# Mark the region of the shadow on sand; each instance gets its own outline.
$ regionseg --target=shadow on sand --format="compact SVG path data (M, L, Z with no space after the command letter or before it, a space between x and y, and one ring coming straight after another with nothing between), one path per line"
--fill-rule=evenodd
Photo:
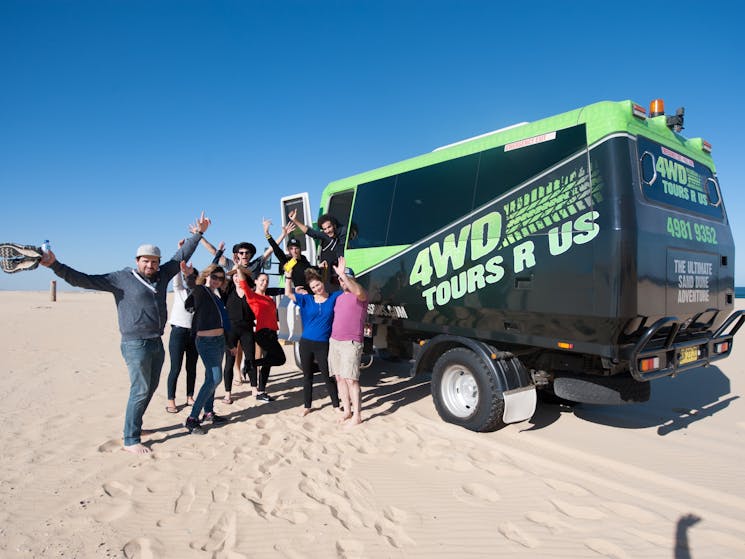
M562 413L569 412L584 420L620 428L637 429L657 426L660 437L686 427L695 422L703 420L723 410L740 396L731 395L730 382L718 367L712 366L707 368L699 368L686 372L675 378L668 377L652 380L652 393L649 401L644 403L614 406L578 404L573 407L553 404L540 404L531 422L533 426L530 430L543 428L558 420Z

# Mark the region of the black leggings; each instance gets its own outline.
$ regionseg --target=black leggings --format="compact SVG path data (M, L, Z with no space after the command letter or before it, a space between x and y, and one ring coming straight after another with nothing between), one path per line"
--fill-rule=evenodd
M272 366L282 366L286 361L286 357L283 348L279 343L276 331L266 328L264 328L254 333L255 342L263 349L263 356L255 361L255 366L260 369L258 381L258 392L262 393L266 391L266 386ZM249 369L249 378L252 386L256 386L256 373L255 369Z
M328 361L328 355L329 343L309 340L301 338L299 344L300 357L303 374L303 387L304 405L307 409L311 408L312 398L314 367L314 358L317 363L326 386L334 408L339 408L339 401L337 385L335 379L329 376Z
M250 370L255 359L255 355L254 334L251 328L240 333L239 339L244 356L244 366ZM226 356L223 374L225 391L232 392L233 370L235 362L235 356L230 353L230 351L226 351Z

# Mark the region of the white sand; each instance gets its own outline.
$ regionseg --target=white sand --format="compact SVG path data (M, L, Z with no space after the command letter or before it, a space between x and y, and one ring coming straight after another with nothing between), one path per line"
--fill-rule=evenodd
M301 380L292 360L271 374L270 389L279 400L261 405L237 387L233 406L217 401L215 410L231 418L230 424L209 430L206 436L189 436L181 426L187 412L165 413L168 358L157 394L145 416L145 427L159 430L145 440L154 452L143 458L119 450L129 381L120 351L113 299L107 294L61 292L55 304L43 293L2 292L0 397L6 404L0 436L0 555L4 557L150 557L189 558L361 557L720 558L745 557L745 400L745 339L741 333L731 357L716 367L688 372L675 379L654 380L652 400L646 404L620 407L579 406L572 411L544 404L531 420L493 433L477 434L442 422L434 411L427 382L376 369L363 374L364 425L350 431L336 426L322 385L316 384L315 402L324 408L300 419ZM178 385L177 404L184 404L184 372ZM200 363L197 390L204 375Z

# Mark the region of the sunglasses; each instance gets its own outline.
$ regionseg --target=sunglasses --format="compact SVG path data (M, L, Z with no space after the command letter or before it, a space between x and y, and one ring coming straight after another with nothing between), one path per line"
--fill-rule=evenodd
M238 253L236 254L245 255L254 254L249 251L245 250L243 251L238 251Z
M220 275L210 274L210 278L213 280L221 280L221 281L225 280L225 276L224 275Z

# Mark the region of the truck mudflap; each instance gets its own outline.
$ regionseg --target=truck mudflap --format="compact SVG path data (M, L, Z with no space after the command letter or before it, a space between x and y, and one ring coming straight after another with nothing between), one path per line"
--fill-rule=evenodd
M531 418L535 412L537 401L537 394L534 385L530 385L511 390L503 391L504 408L503 419L504 423L514 423L526 420Z
M630 372L634 379L641 382L672 375L691 369L703 366L727 357L732 350L733 338L745 320L745 310L733 312L715 332L703 333L694 336L686 335L683 321L675 317L663 317L646 329L631 351L629 362ZM660 330L670 327L663 343L659 339ZM700 314L688 322L693 324Z

